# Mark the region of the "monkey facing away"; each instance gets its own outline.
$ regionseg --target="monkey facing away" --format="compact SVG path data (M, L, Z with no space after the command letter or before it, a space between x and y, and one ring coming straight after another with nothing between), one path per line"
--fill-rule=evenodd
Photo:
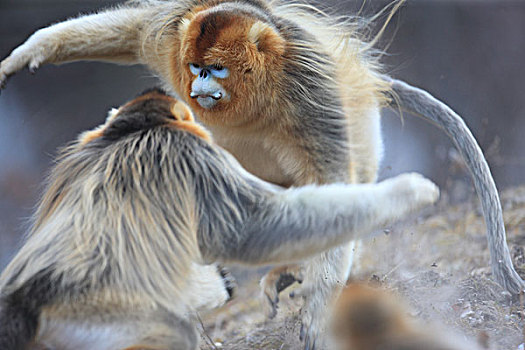
M187 103L211 132L216 142L235 156L245 169L262 179L284 187L339 182L362 183L375 182L382 151L380 128L380 107L399 101L399 108L414 113L434 122L450 136L467 162L483 207L487 225L492 269L496 280L510 292L519 293L524 284L513 267L506 243L500 202L494 182L480 148L461 118L442 103L423 91L379 73L379 66L370 49L372 45L361 40L357 28L348 20L335 19L308 5L259 0L146 0L128 2L122 6L59 23L37 31L0 64L0 84L5 83L8 77L26 66L33 70L46 63L57 64L79 60L94 60L128 64L144 64L159 76L167 87ZM261 282L273 315L281 284L280 273L303 279L300 293L305 301L302 314L303 325L306 329L306 348L313 348L324 317L326 301L335 295L350 272L353 250L349 245L338 247L301 263L272 271Z
M194 122L190 111L183 103L155 89L111 112L105 124L80 136L76 142L64 149L50 175L46 191L35 215L33 227L24 245L0 277L0 348L4 350L26 349L30 344L60 349L196 349L197 337L191 315L192 311L220 306L229 298L229 286L216 262L235 262L253 265L295 262L349 240L366 237L375 229L437 200L440 192L433 183L416 174L407 174L376 184L333 184L284 189L261 180L246 172L232 156L215 145L206 130Z
M399 299L386 291L357 283L350 283L345 287L337 301L333 317L331 321L331 329L335 336L339 350L479 350L480 348L474 344L465 341L433 326L432 329L418 325L408 316L408 310Z

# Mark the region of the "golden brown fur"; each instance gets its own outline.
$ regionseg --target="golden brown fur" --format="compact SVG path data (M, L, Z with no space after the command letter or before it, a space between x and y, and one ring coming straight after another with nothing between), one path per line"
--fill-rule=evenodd
M474 345L467 343L433 326L424 327L416 325L415 321L408 316L408 309L399 298L383 290L356 283L351 283L344 289L336 303L331 329L335 335L339 350L475 350L479 348Z
M375 185L362 186L340 185L313 186L285 190L258 179L244 170L231 155L217 147L203 128L194 122L190 111L177 100L156 89L110 112L105 124L80 136L77 141L64 149L50 175L48 186L36 213L34 223L25 243L0 277L0 349L5 350L25 349L32 345L69 350L110 350L127 348L193 350L198 343L194 319L195 312L220 306L232 296L232 284L228 274L217 266L216 262L233 262L253 265L294 262L351 240L369 236L374 229L437 200L439 192L435 185L418 175L409 174Z
M166 86L187 103L211 132L215 142L233 154L248 171L265 180L285 187L317 183L349 182L354 183L375 182L382 153L379 113L381 107L391 102L390 95L399 95L402 109L406 107L437 123L450 135L465 158L470 161L469 166L484 208L489 234L492 264L495 278L510 291L517 294L523 287L523 282L513 268L505 241L505 234L497 191L482 153L468 129L457 115L444 111L443 104L422 91L380 75L380 67L374 55L373 40L368 44L359 31L359 21L349 17L333 17L311 6L281 1L247 0L177 0L131 1L124 6L71 20L40 30L2 62L0 69L0 85L10 75L27 65L33 70L43 63L60 63L84 59L116 62L125 64L140 63L146 65L160 77ZM302 321L306 330L306 348L312 348L326 313L325 302L336 294L349 273L356 243L351 247L339 247L299 265L286 268L289 273L304 276L301 295L305 298ZM214 90L196 91L195 83L205 79L191 71L191 63L211 72L214 66L228 69L229 76L212 78ZM275 271L263 279L263 289L271 311L275 311L279 273ZM394 11L402 1L394 3Z

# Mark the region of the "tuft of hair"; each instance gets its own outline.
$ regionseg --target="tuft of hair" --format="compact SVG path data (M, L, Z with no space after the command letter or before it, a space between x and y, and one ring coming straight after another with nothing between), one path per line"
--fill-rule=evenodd
M371 18L366 19L358 16L336 15L330 8L321 9L311 5L294 2L280 3L274 0L275 12L281 16L299 24L302 28L308 31L316 40L293 43L300 50L308 50L325 53L335 64L336 71L327 78L337 83L345 109L345 114L349 115L353 112L361 112L372 104L386 105L391 97L389 84L383 80L379 74L383 68L379 62L383 52L375 47L377 43L384 33L386 27L405 0L396 0ZM372 25L382 17L385 13L389 13L378 33L374 36L368 34ZM310 60L303 63L315 67L320 73L325 72L327 62Z

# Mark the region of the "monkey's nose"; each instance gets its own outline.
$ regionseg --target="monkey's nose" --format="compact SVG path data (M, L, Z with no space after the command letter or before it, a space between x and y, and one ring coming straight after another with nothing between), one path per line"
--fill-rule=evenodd
M208 76L208 71L206 69L202 69L199 74L199 77L203 79L206 79Z

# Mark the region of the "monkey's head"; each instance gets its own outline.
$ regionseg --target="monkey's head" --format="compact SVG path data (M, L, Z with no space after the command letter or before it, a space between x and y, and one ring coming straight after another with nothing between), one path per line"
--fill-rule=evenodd
M177 61L173 63L173 67L180 67L182 73L173 77L181 76L182 89L191 106L207 124L219 123L223 125L240 124L247 121L242 119L253 117L253 111L261 110L268 106L277 95L276 90L282 75L282 58L285 48L285 42L267 14L260 7L243 4L231 3L224 3L208 8L197 8L183 19L179 28L182 53L172 55ZM243 113L250 110L252 113Z
M134 99L128 102L117 109L112 109L109 113L105 123L94 130L88 131L80 135L80 144L86 144L96 139L101 139L109 141L115 141L132 133L162 125L189 132L204 140L211 141L209 133L200 125L196 123L190 109L182 102L168 95L162 89L149 89L144 92Z
M332 329L337 339L344 344L374 344L393 334L402 333L407 327L403 315L404 314L398 300L394 298L387 292L360 284L353 283L348 285L343 291L338 299L332 321ZM376 348L372 346L364 347L355 346L358 348Z

